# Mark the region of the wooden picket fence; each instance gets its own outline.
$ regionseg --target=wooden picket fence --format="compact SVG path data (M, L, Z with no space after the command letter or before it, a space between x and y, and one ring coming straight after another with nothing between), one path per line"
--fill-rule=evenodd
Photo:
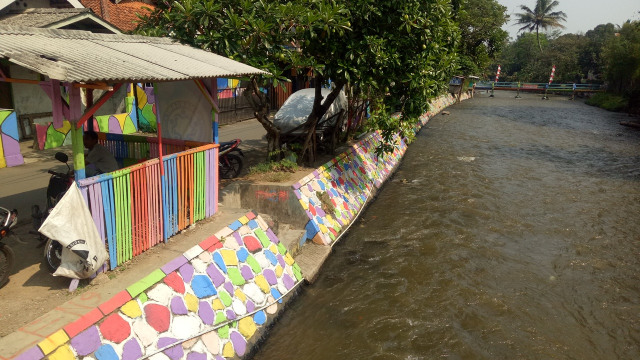
M109 173L77 181L86 200L99 233L109 250L111 270L116 267L158 244L198 221L215 214L217 210L218 166L218 144L209 144L182 151L163 157L164 176L161 176L159 159L152 159Z

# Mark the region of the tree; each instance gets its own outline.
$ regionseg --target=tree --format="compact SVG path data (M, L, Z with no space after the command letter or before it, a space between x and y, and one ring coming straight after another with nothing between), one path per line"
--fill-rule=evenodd
M507 43L508 37L508 33L500 27L508 22L509 17L506 13L507 9L505 6L501 5L495 0L464 0L459 6L455 19L459 23L459 27L461 32L461 44L459 52L460 69L464 75L468 74L479 75L483 72L501 51Z
M389 139L399 130L407 131L426 109L429 98L440 92L456 66L455 50L459 40L459 34L452 19L450 0L385 0L300 0L295 2L271 0L183 0L174 2L162 1L154 12L143 18L139 32L147 35L170 36L184 42L243 62L270 72L269 76L251 78L249 85L254 113L267 132L270 153L280 150L279 130L269 118L268 102L259 88L286 80L284 75L291 69L310 69L315 81L316 93L313 109L306 123L308 134L301 155L310 154L310 160L314 159L314 150L309 148L316 125L345 84L350 84L358 96L370 98L373 114L368 125L372 129L381 130L384 138ZM330 95L323 101L319 91L330 79L335 85ZM394 119L389 115L398 110L402 114Z
M540 52L542 52L542 47L539 38L539 31L542 27L543 31L549 28L564 28L561 22L566 20L566 14L561 11L552 11L559 5L559 1L541 0L537 0L534 10L531 10L528 6L522 5L519 7L525 12L516 14L517 18L516 23L518 25L523 25L518 31L528 30L530 32L535 30Z
M618 33L607 42L604 49L605 71L605 76L609 86L609 90L628 96L632 95L636 92L640 92L640 21L629 22L628 20L620 29Z

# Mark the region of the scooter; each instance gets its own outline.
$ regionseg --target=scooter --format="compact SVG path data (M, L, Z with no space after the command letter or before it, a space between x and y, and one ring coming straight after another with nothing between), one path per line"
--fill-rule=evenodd
M37 204L32 206L32 218L34 230L44 244L45 242L43 264L47 267L50 272L54 273L61 263L62 247L60 243L41 234L37 231L59 201L74 182L74 174L68 164L68 156L61 152L55 153L55 159L66 164L68 169L67 173L62 173L51 170L47 171L51 175L47 189L47 207L43 213Z
M240 173L243 167L243 159L241 158L245 156L239 148L241 141L239 138L231 141L220 143L219 154L219 174L222 179L231 179L237 177Z
M11 232L11 229L16 226L18 219L18 215L17 210L10 210L0 207L0 287L4 286L8 282L8 278L12 268L15 256L12 249L1 240L5 239Z

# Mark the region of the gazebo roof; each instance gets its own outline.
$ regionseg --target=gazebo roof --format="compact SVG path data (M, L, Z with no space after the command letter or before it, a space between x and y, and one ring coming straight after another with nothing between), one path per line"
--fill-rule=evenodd
M5 58L14 63L59 81L83 83L102 82L110 83L175 81L219 77L239 77L266 73L258 69L210 52L179 43L171 39L118 34L98 34L85 31L44 29L0 25L0 57Z

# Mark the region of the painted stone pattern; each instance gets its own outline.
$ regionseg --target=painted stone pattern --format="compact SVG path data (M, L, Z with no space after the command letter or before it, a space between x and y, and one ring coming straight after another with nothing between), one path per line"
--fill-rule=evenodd
M262 218L254 213L249 213L120 293L76 321L59 330L37 345L18 356L19 360L36 359L64 360L80 358L101 360L138 359L144 356L152 359L191 360L220 359L241 357L248 352L249 341L281 307L283 296L295 288L303 279L300 269L286 249Z
M135 89L137 102L136 107L139 131L154 133L157 131L156 120L157 122L155 96L152 87L144 87L140 84L136 84Z
M18 126L16 113L12 110L4 109L0 109L0 168L16 166L24 163L23 157L20 151L19 141Z
M394 151L378 157L375 153L376 147L380 144L381 138L378 133L374 133L355 145L347 151L318 168L314 172L293 185L294 192L303 208L310 219L305 228L305 234L300 241L300 245L309 240L321 245L329 245L333 243L341 232L356 218L360 210L364 207L373 191L381 186L399 162L407 149L407 144L397 135L394 140L396 144ZM414 130L417 131L428 122L431 117L456 101L451 95L445 95L431 101L430 110L421 117L421 121ZM463 93L462 100L468 98Z

